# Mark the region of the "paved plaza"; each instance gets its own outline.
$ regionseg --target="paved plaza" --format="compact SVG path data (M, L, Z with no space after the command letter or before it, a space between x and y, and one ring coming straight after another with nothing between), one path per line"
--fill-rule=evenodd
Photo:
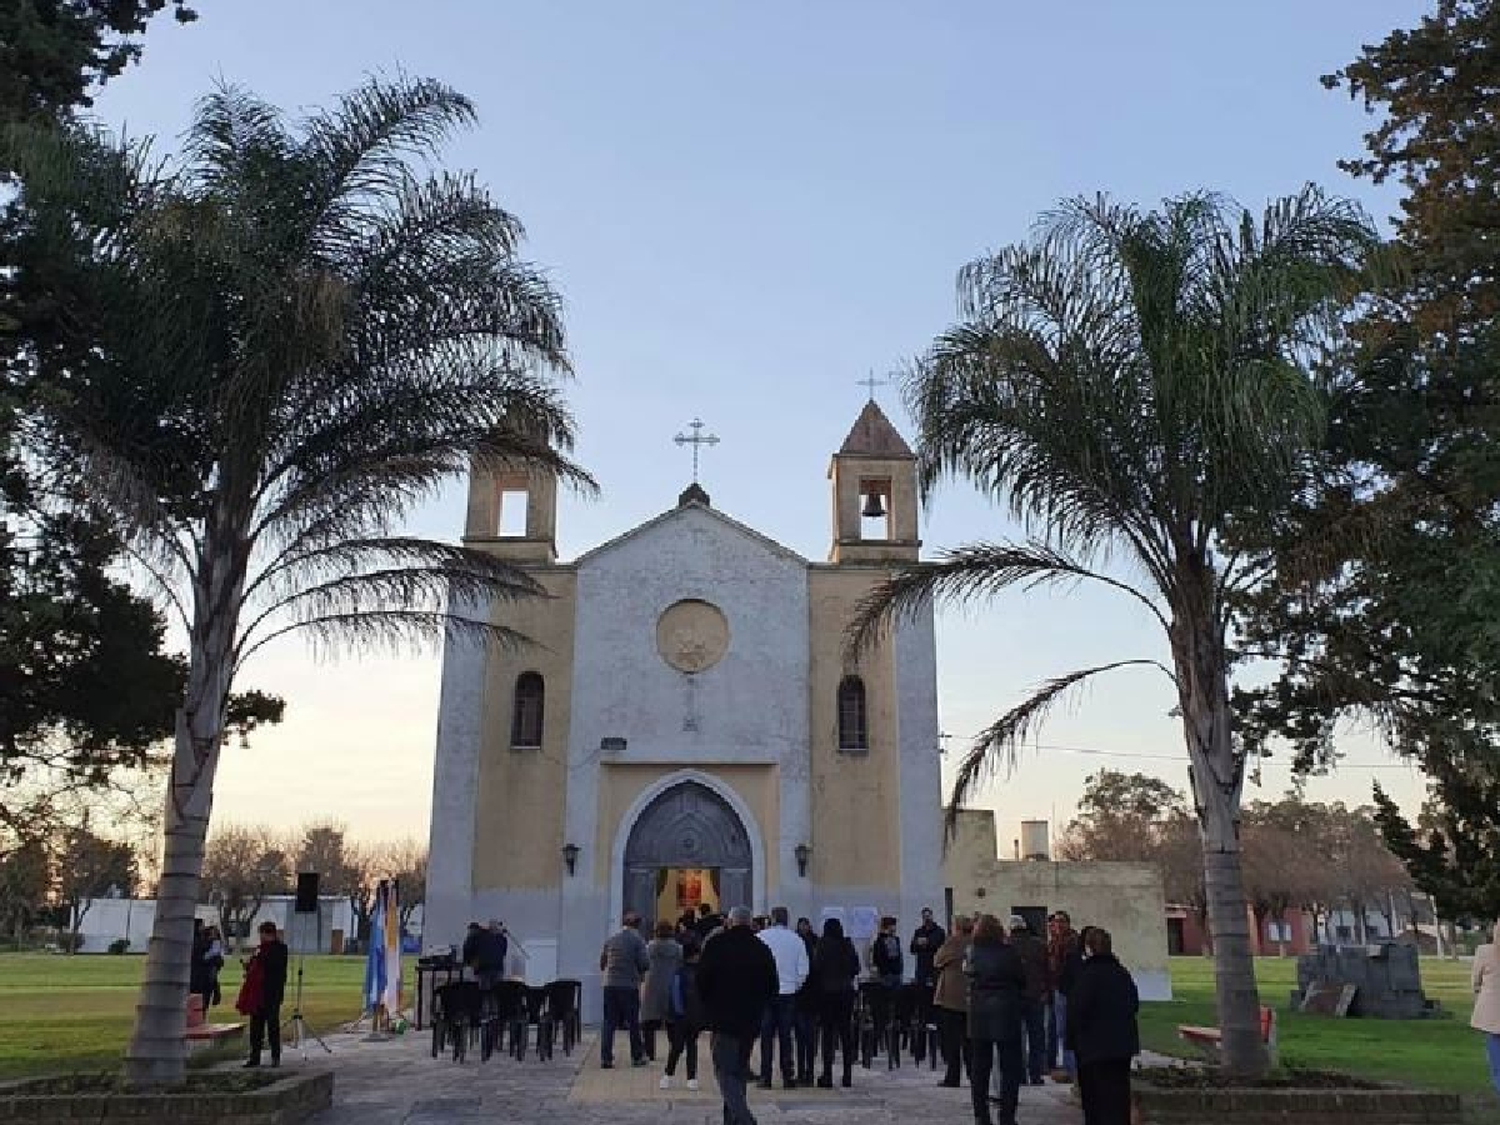
M475 1055L461 1065L446 1056L432 1060L426 1034L411 1034L373 1043L354 1035L329 1038L335 1054L303 1060L290 1052L283 1062L290 1066L330 1066L336 1074L335 1107L316 1118L317 1125L443 1125L483 1120L518 1125L689 1125L719 1125L721 1117L717 1088L705 1064L697 1093L683 1089L681 1068L673 1091L658 1090L662 1062L643 1068L599 1069L595 1037L591 1032L570 1059L560 1053L548 1063L531 1056L519 1063L501 1054L482 1064ZM929 1125L972 1122L968 1090L939 1088L937 1072L909 1065L896 1070L855 1068L852 1089L751 1090L752 1107L762 1125ZM1022 1090L1020 1125L1077 1125L1082 1115L1067 1088L1050 1085Z

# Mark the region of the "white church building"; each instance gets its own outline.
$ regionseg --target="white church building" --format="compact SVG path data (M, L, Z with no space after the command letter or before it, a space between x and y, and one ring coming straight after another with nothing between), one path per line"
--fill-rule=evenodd
M555 975L583 980L591 1009L596 1005L599 946L629 908L653 922L706 902L717 908L785 906L815 919L829 909L861 923L877 912L898 915L907 930L925 905L943 909L943 878L934 626L930 610L902 623L856 659L845 650L845 630L860 599L897 566L918 559L916 458L875 402L870 401L831 461L832 536L827 560L811 561L717 509L696 484L663 514L568 562L555 556L556 482L548 474L473 472L464 543L523 566L552 596L495 604L487 612L534 642L512 650L451 640L444 653L435 771L425 940L428 946L461 942L467 921L499 918L531 949L555 950ZM501 508L524 504L524 533L502 537Z

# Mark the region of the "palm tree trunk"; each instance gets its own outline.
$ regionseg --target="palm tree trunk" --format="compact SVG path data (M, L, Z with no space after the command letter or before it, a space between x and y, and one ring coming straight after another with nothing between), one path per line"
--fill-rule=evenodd
M155 914L133 1032L126 1050L126 1078L132 1086L162 1086L180 1084L186 1075L185 1005L190 978L193 922L196 910L213 789L225 726L225 710L232 680L235 633L243 587L243 563L235 561L235 551L212 554L212 537L206 535L204 581L195 584L195 626L190 639L189 668L183 705L178 713L174 753L166 797L164 821L165 846Z
M1204 857L1210 917L1215 935L1214 949L1216 996L1224 1067L1232 1073L1251 1075L1263 1073L1268 1063L1259 1032L1259 1002L1246 908L1237 825L1237 811L1228 800L1206 801L1201 813Z
M1243 771L1234 754L1228 693L1228 659L1209 584L1203 581L1190 574L1187 595L1174 610L1171 637L1192 784L1201 837L1209 920L1214 936L1215 980L1223 1065L1231 1074L1260 1075L1268 1069L1268 1057L1259 1032L1259 1005L1243 876L1239 818Z

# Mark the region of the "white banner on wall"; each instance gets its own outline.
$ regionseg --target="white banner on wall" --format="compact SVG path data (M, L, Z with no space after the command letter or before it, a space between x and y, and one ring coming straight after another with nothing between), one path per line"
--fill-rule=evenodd
M878 930L879 912L876 907L855 907L851 909L847 928L848 936L858 941L864 941L873 940Z

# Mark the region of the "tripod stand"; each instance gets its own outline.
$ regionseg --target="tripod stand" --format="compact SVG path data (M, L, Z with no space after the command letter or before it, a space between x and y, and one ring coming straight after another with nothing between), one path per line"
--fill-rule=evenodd
M289 1043L292 1048L300 1051L303 1062L308 1059L307 1041L310 1037L330 1055L334 1050L314 1031L310 1028L301 1011L301 1004L303 992L306 941L298 941L298 961L296 973L296 987L292 1013L286 1023L290 1031ZM307 916L300 914L294 914L294 922Z

